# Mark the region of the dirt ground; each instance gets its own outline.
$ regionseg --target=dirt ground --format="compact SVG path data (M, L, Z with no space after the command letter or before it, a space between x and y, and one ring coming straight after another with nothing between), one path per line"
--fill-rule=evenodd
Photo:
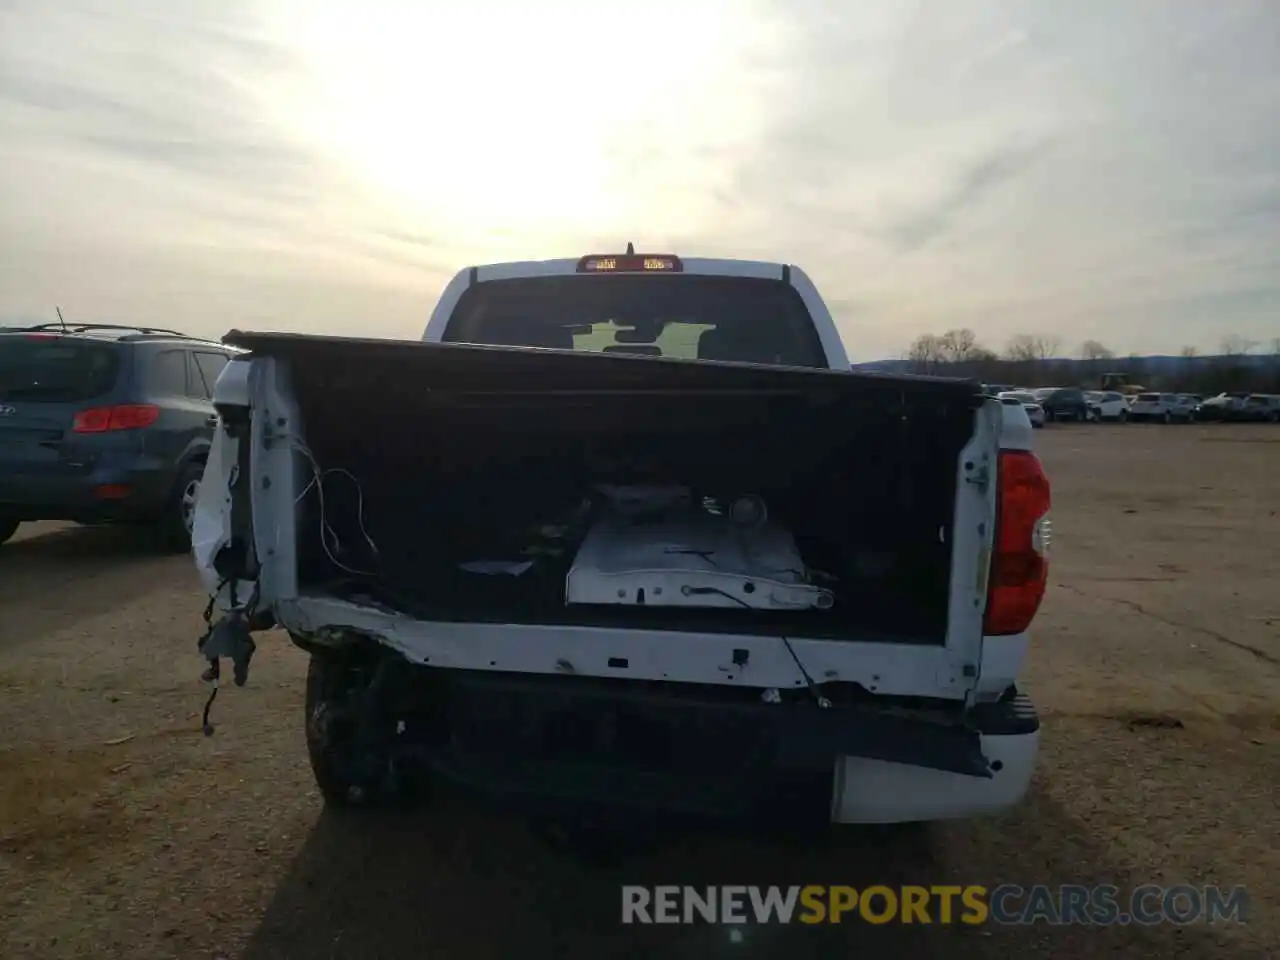
M907 845L877 831L853 831L827 851L706 839L613 868L590 868L565 860L532 840L522 824L468 808L348 819L323 814L305 761L301 720L303 656L273 633L261 643L249 687L224 689L215 707L216 736L202 738L198 718L204 696L195 649L202 598L189 557L158 557L129 532L33 524L0 550L0 955L8 957L441 958L710 956L877 957L1280 957L1280 552L1280 428L1237 426L1051 426L1036 436L1055 485L1052 587L1036 626L1027 687L1045 715L1041 769L1024 808L997 820L936 825ZM620 927L618 884L623 883L1137 883L1246 885L1253 899L1249 925L1126 927L887 927L757 928L733 943L723 927Z

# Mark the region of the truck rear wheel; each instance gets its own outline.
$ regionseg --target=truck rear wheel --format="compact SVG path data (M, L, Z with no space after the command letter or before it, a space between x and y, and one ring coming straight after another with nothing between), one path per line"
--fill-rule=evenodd
M371 679L370 665L338 652L311 654L305 687L305 726L308 755L314 779L327 806L342 808L373 806L384 797L384 780L380 766L362 735L362 724L367 731L372 718L367 715L370 707L367 695Z
M376 650L356 649L311 652L305 688L305 734L309 761L316 784L328 808L341 809L417 805L426 799L430 784L428 773L402 761L395 751L396 724L380 700L382 670Z

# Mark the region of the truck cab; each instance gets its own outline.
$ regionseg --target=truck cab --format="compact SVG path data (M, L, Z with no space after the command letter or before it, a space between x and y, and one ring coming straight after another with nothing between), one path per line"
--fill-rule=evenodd
M483 265L459 271L445 288L422 334L424 342L456 342L479 335L477 342L508 346L543 347L698 359L810 366L836 370L849 370L849 360L831 314L808 275L794 266L746 260L679 258L666 254L636 254L629 244L630 253ZM596 330L537 326L515 320L483 320L483 315L504 309L513 317L529 299L554 297L556 289L571 290L606 276L617 297L623 294L648 301L662 294L685 309L729 301L752 318L737 325L732 334L676 317L646 330L628 326L626 316ZM552 341L538 342L530 333L537 329L555 330ZM661 341L643 342L643 336L656 331ZM769 321L770 309L784 321Z

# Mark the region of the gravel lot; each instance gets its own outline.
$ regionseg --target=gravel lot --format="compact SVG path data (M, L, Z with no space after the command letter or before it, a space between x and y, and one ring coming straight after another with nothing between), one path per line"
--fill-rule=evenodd
M11 957L347 958L354 957L667 956L887 957L1280 957L1280 594L1280 429L1263 426L1051 426L1036 436L1055 485L1053 587L1038 620L1028 686L1044 713L1046 732L1040 772L1026 807L1005 819L937 826L906 846L879 831L852 831L833 849L818 851L707 840L613 868L589 870L546 851L519 824L466 808L351 819L323 815L306 766L301 723L303 656L275 634L262 641L248 688L224 690L215 707L216 736L206 741L198 728L203 696L194 644L203 600L189 557L160 558L128 531L31 524L0 550L0 955ZM1254 902L1248 926L1071 928L843 927L753 929L734 944L723 928L623 928L618 925L618 883L1139 883L1246 884Z

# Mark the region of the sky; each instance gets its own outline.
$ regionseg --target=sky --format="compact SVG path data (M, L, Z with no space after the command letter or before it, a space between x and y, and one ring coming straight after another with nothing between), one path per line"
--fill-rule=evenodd
M967 326L996 350L1019 332L1058 337L1065 353L1094 338L1119 353L1215 352L1229 335L1269 345L1280 333L1280 5L1271 0L648 0L644 3L489 0L0 0L0 324L52 320L56 303L69 319L164 325L211 337L237 327L416 339L449 276L471 264L636 249L798 263L824 293L855 361L901 356L916 335Z

